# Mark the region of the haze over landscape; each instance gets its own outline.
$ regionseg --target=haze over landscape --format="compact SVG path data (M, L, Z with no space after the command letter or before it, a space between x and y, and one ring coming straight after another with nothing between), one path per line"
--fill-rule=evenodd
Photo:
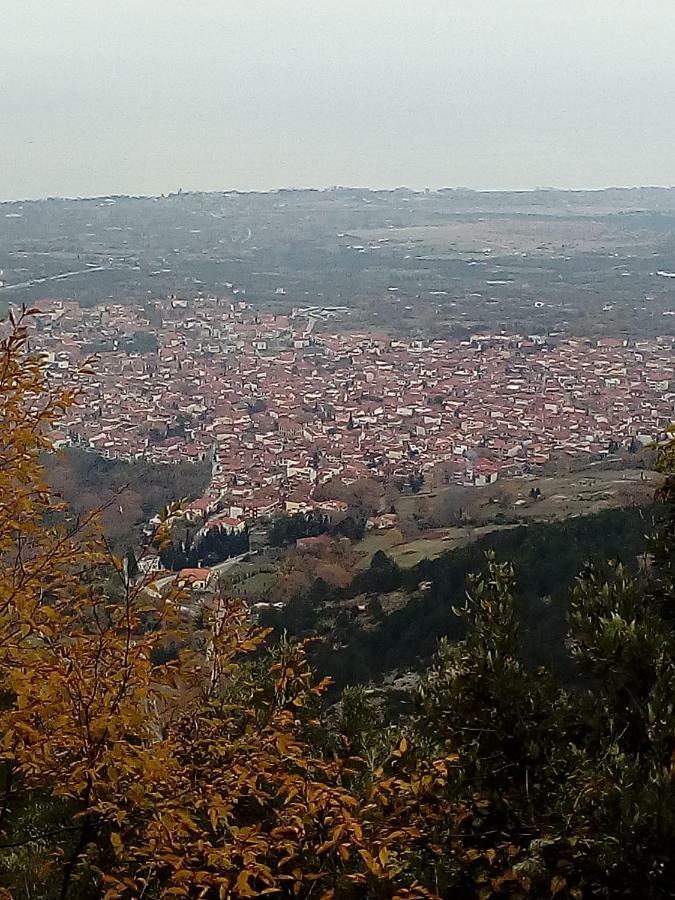
M673 900L675 880L675 133L675 6L671 0L416 0L248 0L7 1L0 25L0 900L241 900Z
M614 185L669 185L675 181L671 150L675 140L672 106L675 81L675 7L667 0L639 4L628 0L483 0L473 3L422 0L418 2L337 0L203 0L192 6L176 0L121 0L114 2L11 0L3 5L0 56L3 89L0 95L0 199L117 194L159 194L177 190L265 190L278 187L348 186L434 188L458 185L482 189L518 189L548 186L586 188Z

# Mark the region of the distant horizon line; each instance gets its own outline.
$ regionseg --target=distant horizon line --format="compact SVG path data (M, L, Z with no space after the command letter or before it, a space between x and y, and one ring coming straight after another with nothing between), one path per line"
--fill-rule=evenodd
M13 199L0 198L0 205L49 202L54 201L83 202L99 200L133 199L157 200L183 196L206 195L270 195L282 193L327 193L341 191L351 192L429 194L452 193L477 194L513 194L558 193L598 193L614 191L675 190L675 184L610 185L596 187L571 187L541 186L522 188L474 188L463 186L445 186L434 188L413 188L403 185L392 187L369 187L361 185L344 185L289 187L282 186L265 189L181 189L159 193L133 193L115 192L87 195L61 195L57 194Z

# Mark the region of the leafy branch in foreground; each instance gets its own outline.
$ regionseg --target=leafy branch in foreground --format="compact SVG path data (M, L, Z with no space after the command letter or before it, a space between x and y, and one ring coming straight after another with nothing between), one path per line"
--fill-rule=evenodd
M179 589L163 595L149 579L133 579L99 534L94 515L72 525L51 514L60 511L44 482L39 455L49 451L49 430L74 400L74 394L53 394L43 374L41 358L29 351L25 315L11 327L0 345L0 635L2 806L0 817L0 878L19 897L258 896L262 892L301 897L338 891L345 896L429 896L407 873L406 860L421 831L406 822L394 827L394 811L409 791L405 783L375 785L359 797L349 788L350 768L363 763L315 748L308 739L318 726L311 711L324 686L314 684L302 647L286 646L269 655L261 650L266 634L252 625L240 603L222 597L204 617L205 627L197 634L180 612L187 598ZM177 658L160 666L152 663L167 640L181 647Z

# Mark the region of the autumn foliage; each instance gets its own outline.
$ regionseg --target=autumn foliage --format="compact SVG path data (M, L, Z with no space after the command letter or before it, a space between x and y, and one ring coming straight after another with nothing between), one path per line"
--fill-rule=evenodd
M261 896L311 898L669 897L675 875L675 617L673 613L673 443L662 445L666 523L653 555L654 573L636 577L617 564L583 573L571 600L569 648L579 676L572 686L560 686L548 671L529 671L520 660L515 574L511 565L491 558L452 612L467 619L467 639L453 647L444 643L414 697L415 713L391 725L359 689L344 692L337 715L322 702L326 685L314 679L301 644L268 645L268 635L252 624L241 602L224 597L194 616L189 595L179 588L165 593L148 577L135 577L107 545L94 515L72 519L51 494L42 471L51 425L66 414L88 372L81 370L70 393L52 390L39 356L29 351L26 313L7 326L0 348L0 893L15 900L34 898L225 898ZM175 508L152 539L161 546Z
M339 744L318 740L317 699L325 686L315 684L301 647L286 645L266 653L261 648L266 634L252 626L240 604L222 599L202 630L189 629L181 614L181 593L162 596L148 580L131 580L122 560L112 554L97 529L95 518L49 525L61 510L44 483L39 454L49 449L48 430L73 401L75 394L53 392L43 373L40 357L28 351L25 315L9 329L0 347L0 637L3 704L0 716L3 776L1 863L5 884L18 896L192 897L277 896L429 896L407 873L406 858L423 835L423 824L408 803L419 793L412 782L394 778L364 781L364 763ZM155 665L156 652L170 641L181 649L177 659ZM444 784L446 765L437 762L426 775L429 789ZM393 762L404 752L392 746Z

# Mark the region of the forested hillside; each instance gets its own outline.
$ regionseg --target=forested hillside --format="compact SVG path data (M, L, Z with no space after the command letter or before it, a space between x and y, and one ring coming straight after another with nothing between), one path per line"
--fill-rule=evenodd
M561 525L559 531L505 532L483 558L479 546L405 577L382 553L350 590L374 592L417 585L419 622L425 603L462 623L455 644L442 639L417 688L409 692L409 712L389 724L362 688L350 687L330 707L300 643L270 640L236 600L223 597L194 617L186 589L163 595L147 576L137 580L91 529L71 518L45 483L40 456L51 451L45 433L73 400L50 392L21 320L0 343L0 895L3 900L155 900L178 897L209 900L264 896L305 900L434 900L629 898L672 898L675 869L675 442L664 442L659 452L661 514L649 544L650 564L636 573L614 561L586 567L567 598L566 642L575 681L524 664L530 601L546 590L558 601L577 557L587 559L591 540L599 553L622 546L627 564L644 548L637 522L604 519ZM155 537L160 546L180 509L173 507ZM519 570L497 558L512 548L520 556ZM466 577L472 560L482 573Z
M588 562L623 561L628 571L636 572L661 513L659 506L607 510L596 515L552 523L540 523L494 532L463 548L445 554L434 560L425 560L412 569L400 569L382 553L376 554L369 569L357 575L347 589L330 589L324 584L315 585L311 594L299 597L282 611L267 613L262 621L278 630L301 638L316 633L323 638L312 650L312 660L322 674L330 675L338 686L379 679L391 670L419 669L428 664L441 637L457 640L464 636L465 621L453 613L453 607L462 606L467 587L467 577L485 568L485 553L492 550L499 561L512 561L515 570L517 611L521 625L521 645L524 659L531 665L547 665L566 678L570 673L569 657L564 647L570 590ZM381 595L393 592L405 595L403 605L388 614L383 614ZM363 594L364 615L349 601Z
M74 448L65 448L44 460L47 478L55 493L65 501L73 514L79 517L101 508L101 521L106 535L116 550L121 551L138 544L142 526L168 503L184 498L192 499L201 496L210 479L210 464L204 462L167 464L161 465L143 461L128 462L108 459L96 453Z

